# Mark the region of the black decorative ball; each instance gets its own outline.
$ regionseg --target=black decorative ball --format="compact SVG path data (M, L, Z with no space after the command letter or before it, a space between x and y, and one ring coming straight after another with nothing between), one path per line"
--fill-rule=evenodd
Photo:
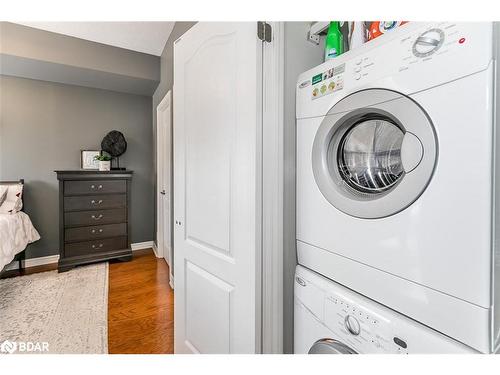
M109 154L113 157L118 157L122 155L126 151L127 147L127 143L123 134L116 130L112 130L104 137L101 143L101 149Z

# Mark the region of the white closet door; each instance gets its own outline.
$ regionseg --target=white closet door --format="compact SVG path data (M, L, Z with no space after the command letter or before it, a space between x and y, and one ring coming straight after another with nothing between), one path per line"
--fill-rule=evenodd
M260 325L261 161L261 86L262 42L257 39L257 23L197 23L174 46L174 199L175 303L175 353L254 353L260 351Z

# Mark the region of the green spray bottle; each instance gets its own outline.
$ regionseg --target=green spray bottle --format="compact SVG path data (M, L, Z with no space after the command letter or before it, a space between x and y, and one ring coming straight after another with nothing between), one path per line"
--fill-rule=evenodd
M328 32L325 41L325 61L329 60L336 57L340 55L344 52L343 49L343 36L340 30L340 21L331 21L329 27Z

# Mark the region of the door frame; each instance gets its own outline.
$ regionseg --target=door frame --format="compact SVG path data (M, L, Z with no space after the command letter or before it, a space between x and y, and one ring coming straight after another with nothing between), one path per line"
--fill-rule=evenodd
M263 61L262 77L263 81L262 98L262 192L261 208L262 218L261 294L262 298L261 305L261 327L262 353L271 353L282 354L284 350L283 341L283 289L284 247L283 243L284 229L284 196L284 50L284 22L267 22L272 28L272 43L263 43L262 57Z
M260 263L260 282L261 296L260 307L261 313L260 326L260 352L283 354L283 248L283 220L284 161L284 22L268 22L272 28L272 43L264 42L262 46L262 66L261 129L261 177L260 226L261 230ZM171 199L171 208L174 200Z
M173 255L173 227L172 223L173 213L173 202L172 198L173 188L173 159L172 155L173 151L172 136L173 125L172 116L172 93L170 89L157 106L156 113L156 120L157 124L156 131L156 170L157 176L156 183L157 205L156 236L157 244L155 254L159 258L164 258L169 266L169 274L170 284L173 289L173 275L172 271L174 262ZM161 156L162 144L163 140L160 135L164 134L160 130L160 126L167 126L166 132L167 136L166 144L162 146L166 148L166 152L170 154L170 177L169 190L167 193L170 197L170 214L168 219L170 228L170 239L166 245L163 236L163 230L160 231L164 224L162 201L159 197L160 191L160 187L159 183L163 178L164 165ZM168 254L163 253L165 248L168 252ZM166 123L160 123L166 119Z

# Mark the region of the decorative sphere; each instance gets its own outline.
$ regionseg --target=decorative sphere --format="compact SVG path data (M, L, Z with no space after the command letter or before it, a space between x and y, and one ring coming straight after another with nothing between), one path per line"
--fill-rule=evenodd
M123 134L116 130L112 130L104 137L101 143L101 149L109 154L113 157L118 157L122 155L126 151L127 147L127 143Z

